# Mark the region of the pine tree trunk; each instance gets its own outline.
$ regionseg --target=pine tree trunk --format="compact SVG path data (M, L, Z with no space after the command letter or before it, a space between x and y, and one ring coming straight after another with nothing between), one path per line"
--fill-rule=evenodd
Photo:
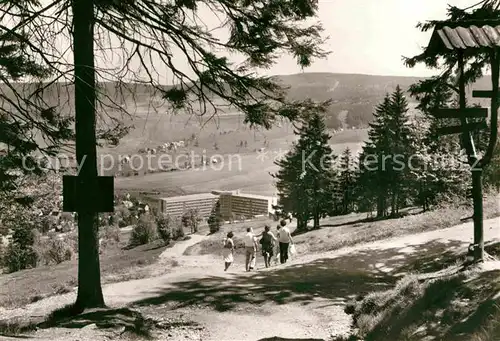
M394 189L392 189L391 198L391 216L395 216L396 212L396 193Z
M80 213L78 223L78 247L79 251L78 270L78 290L77 299L75 305L80 312L87 308L105 307L102 291L100 276L99 247L98 244L98 227L96 214L88 213Z
M380 218L384 217L386 212L385 198L383 194L379 194L378 196L377 205L377 217Z
M96 122L95 104L96 100L96 88L94 64L94 0L73 0L72 4L74 16L73 21L73 31L75 75L75 121L76 143L76 157L80 167L79 182L77 189L77 201L89 205L78 212L78 250L79 254L78 267L78 290L75 308L79 310L104 306L100 275L97 214L90 204L95 202L98 189L97 183Z
M320 227L320 218L319 213L317 208L314 214L313 227L315 229L319 229Z
M399 194L399 190L400 189L396 190L395 197L395 215L397 216L399 215L400 199L401 201Z
M303 218L300 216L298 217L297 218L297 230L299 231L303 231L305 230L304 225L305 225L304 222Z
M297 215L296 221L297 231L300 231L302 227L301 224L302 226L302 217L299 215L301 214Z

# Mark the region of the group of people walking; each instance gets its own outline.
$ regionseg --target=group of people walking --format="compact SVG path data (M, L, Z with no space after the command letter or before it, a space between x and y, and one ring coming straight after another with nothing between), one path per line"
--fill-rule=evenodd
M266 225L263 232L259 235L255 235L251 227L247 228L247 232L244 238L245 254L245 265L246 271L251 271L255 268L257 252L259 249L259 243L266 268L267 268L271 265L271 261L276 251L279 255L280 263L283 264L287 262L290 248L293 246L293 240L291 233L284 220L283 219L277 227L278 232L276 237L270 230L270 226ZM223 254L225 265L224 272L230 267L234 260L234 253L235 247L233 239L234 235L233 232L229 232L224 241L224 250Z

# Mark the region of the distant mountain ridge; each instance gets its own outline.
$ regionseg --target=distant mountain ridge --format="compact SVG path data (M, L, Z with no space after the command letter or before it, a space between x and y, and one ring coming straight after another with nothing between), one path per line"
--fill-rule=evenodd
M383 100L384 96L393 92L398 84L405 92L411 85L426 77L385 76L357 74L325 73L309 73L305 72L296 74L273 76L278 82L289 88L288 97L294 100L301 100L309 98L319 101L332 99L333 103L330 108L327 123L330 128L336 128L344 126L351 127L365 127L372 120L374 107ZM132 102L137 106L146 106L151 102L158 102L159 91L151 86L143 83L128 83L122 84L110 82L98 84L101 91L101 99L105 101L112 101L116 104L126 106ZM73 108L73 85L69 83L58 83L48 87L44 92L43 97L51 105L57 105L63 103L68 107ZM491 89L489 77L484 77L475 84L474 89ZM36 84L18 84L16 88L35 89ZM5 85L0 85L5 94L12 93L10 89L6 89ZM473 100L487 106L487 100ZM415 99L408 97L409 102L415 103ZM167 89L171 86L161 86L161 90ZM468 90L470 99L471 89Z

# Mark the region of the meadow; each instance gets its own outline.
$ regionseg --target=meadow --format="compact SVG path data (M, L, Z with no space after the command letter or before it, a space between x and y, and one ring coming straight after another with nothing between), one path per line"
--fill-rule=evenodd
M229 190L240 189L245 192L264 195L272 195L275 191L270 173L276 172L278 168L274 163L277 157L284 155L296 139L292 124L283 121L269 130L250 128L243 123L243 117L238 114L226 114L205 122L197 120L184 114L172 115L162 114L156 111L148 112L144 107L144 111L137 111L133 119L134 128L115 148L104 148L100 150L100 160L108 160L108 164L101 164L101 174L117 176L115 180L115 188L120 191L156 191L165 196L206 192L213 190ZM347 129L342 131L331 131L332 136L331 143L334 153L339 154L349 147L353 152L359 151L367 136L367 129ZM174 151L152 155L148 155L137 153L142 148L155 148L161 144L185 139L187 146ZM207 160L213 157L218 159L218 164L200 165L202 156ZM130 165L120 164L117 160L127 155L131 156ZM199 166L186 170L184 162L192 159ZM183 169L176 171L166 171L173 166ZM157 171L161 167L165 171Z

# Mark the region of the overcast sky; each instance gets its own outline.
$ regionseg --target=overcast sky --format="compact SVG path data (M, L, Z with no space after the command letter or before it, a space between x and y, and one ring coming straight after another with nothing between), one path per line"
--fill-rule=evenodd
M428 76L438 73L434 70L429 70L422 66L418 66L412 69L405 67L402 61L402 56L410 57L420 53L429 40L431 32L422 33L415 26L420 21L446 19L446 11L448 3L463 8L476 4L479 0L319 0L319 19L324 25L325 35L329 37L327 49L333 52L327 59L317 61L303 72L320 72L357 73L377 75ZM259 70L261 74L272 75L301 73L301 70L292 57L283 56L276 65L269 70ZM172 84L172 74L159 59L150 61L158 72L154 77L161 83ZM102 62L98 52L96 56L96 62L99 67L105 64L109 74L114 67L116 71L126 58L107 54L107 62ZM198 15L209 29L219 26L221 21L206 8L200 8ZM174 64L188 75L194 76L181 53L176 53L174 48ZM139 61L136 57L131 63L131 68L138 71L141 78L147 75L139 66ZM227 39L228 34L223 30L215 36L223 40ZM71 51L67 50L65 57L71 63ZM230 60L237 62L242 60L231 55Z
M319 18L323 24L326 32L330 37L329 46L332 53L327 60L319 60L305 72L324 72L359 73L380 75L429 76L435 73L422 67L416 67L412 69L405 67L401 61L401 56L412 56L421 52L421 47L428 43L431 32L422 33L414 27L418 22L433 19L441 20L445 18L447 4L465 7L475 4L479 0L319 0ZM271 70L271 74L287 74L301 72L291 58L284 57L280 63Z
M431 76L439 72L420 66L411 69L404 66L402 56L411 57L422 52L422 47L427 45L430 38L431 32L423 33L415 27L418 22L424 22L428 20L446 20L446 10L448 4L464 8L477 4L479 0L319 0L318 19L322 22L325 29L325 36L329 36L327 49L333 52L326 59L318 60L310 67L303 70L305 72L321 72L354 73L378 75L415 76ZM302 72L292 57L283 56L275 66L268 70L259 70L258 74L273 75L292 74ZM220 20L206 8L200 8L198 14L208 28L214 28L220 25ZM155 67L159 71L158 78L161 83L171 84L171 73L160 63L155 63ZM182 56L174 52L174 60L176 64L184 73L194 75ZM216 36L224 41L229 36L224 30L217 30ZM227 55L235 63L243 60ZM139 63L136 59L131 63L138 67Z

